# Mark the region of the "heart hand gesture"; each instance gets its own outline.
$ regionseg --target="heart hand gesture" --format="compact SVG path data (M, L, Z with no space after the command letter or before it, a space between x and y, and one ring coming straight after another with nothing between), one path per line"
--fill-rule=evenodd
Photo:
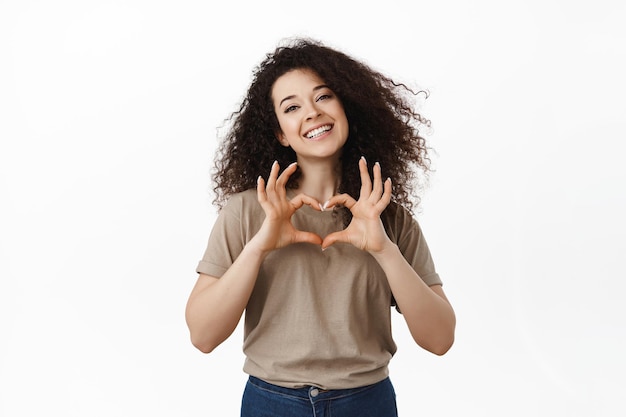
M259 231L254 238L260 251L267 252L298 242L305 242L319 245L323 242L319 236L313 233L297 230L291 222L292 215L305 204L317 210L321 210L319 202L313 198L301 193L289 201L286 195L286 185L290 176L296 171L297 163L292 163L279 175L279 164L274 162L267 182L260 176L257 185L257 198L265 213L266 217Z
M376 163L373 170L373 184L368 172L366 160L362 157L358 164L361 176L361 188L358 201L347 194L336 195L325 204L324 208L329 208L338 205L342 205L349 209L353 216L351 222L346 229L329 234L323 241L322 248L326 248L337 242L349 243L360 249L373 253L382 252L391 242L387 235L381 220L380 216L391 200L392 189L391 180L382 181L380 164Z

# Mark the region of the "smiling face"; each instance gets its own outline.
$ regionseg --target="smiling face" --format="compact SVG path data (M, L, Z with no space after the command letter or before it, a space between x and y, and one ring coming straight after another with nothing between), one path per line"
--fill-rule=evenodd
M290 146L296 153L300 162L303 158L316 159L338 158L347 139L349 130L348 121L342 103L334 93L315 72L305 69L297 69L288 72L277 79L272 88L272 97L281 132L277 132L277 138L283 146Z

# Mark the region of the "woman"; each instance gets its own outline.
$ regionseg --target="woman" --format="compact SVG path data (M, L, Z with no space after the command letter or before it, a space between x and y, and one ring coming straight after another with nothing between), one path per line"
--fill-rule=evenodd
M201 352L210 352L232 334L244 312L244 371L250 375L242 400L242 416L389 416L397 416L394 390L388 376L388 364L396 349L391 332L391 305L401 311L416 343L432 353L443 355L454 342L455 314L444 293L421 229L411 214L416 175L428 169L427 147L417 128L426 122L411 106L403 94L413 92L341 52L310 40L298 40L274 50L255 70L253 80L239 110L231 118L232 124L216 157L216 199L220 212L197 270L199 277L187 303L186 316L192 342ZM269 170L267 181L261 174Z

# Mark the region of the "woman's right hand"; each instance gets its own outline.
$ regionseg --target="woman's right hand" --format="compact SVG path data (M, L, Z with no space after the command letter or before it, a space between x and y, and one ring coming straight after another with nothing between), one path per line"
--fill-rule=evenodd
M318 201L304 194L299 194L291 200L287 199L286 187L289 177L297 170L297 163L292 163L279 175L279 164L274 161L267 182L260 176L257 183L257 198L265 213L266 217L260 229L250 243L254 243L261 252L268 252L297 242L321 245L323 239L314 233L302 231L295 228L291 221L292 215L305 204L321 212L321 207Z

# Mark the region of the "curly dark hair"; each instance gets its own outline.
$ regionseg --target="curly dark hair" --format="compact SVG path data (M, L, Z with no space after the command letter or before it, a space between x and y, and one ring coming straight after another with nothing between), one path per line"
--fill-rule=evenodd
M272 87L279 77L293 69L308 69L314 71L337 96L343 105L349 124L349 135L342 151L339 192L358 198L361 183L357 160L363 155L370 164L378 161L383 169L383 176L391 178L394 187L393 200L411 212L420 200L415 190L421 179L425 179L430 169L430 161L425 140L417 130L423 126L430 127L430 122L415 111L411 99L419 94L404 84L396 82L379 72L339 51L326 46L315 40L299 38L278 47L255 68L250 86L239 108L225 121L230 124L215 157L214 188L216 205L221 209L230 195L255 187L259 175L266 176L275 159L283 168L296 160L296 154L291 148L282 146L275 136L280 129L271 96ZM288 188L296 188L299 176L299 170L289 180Z

